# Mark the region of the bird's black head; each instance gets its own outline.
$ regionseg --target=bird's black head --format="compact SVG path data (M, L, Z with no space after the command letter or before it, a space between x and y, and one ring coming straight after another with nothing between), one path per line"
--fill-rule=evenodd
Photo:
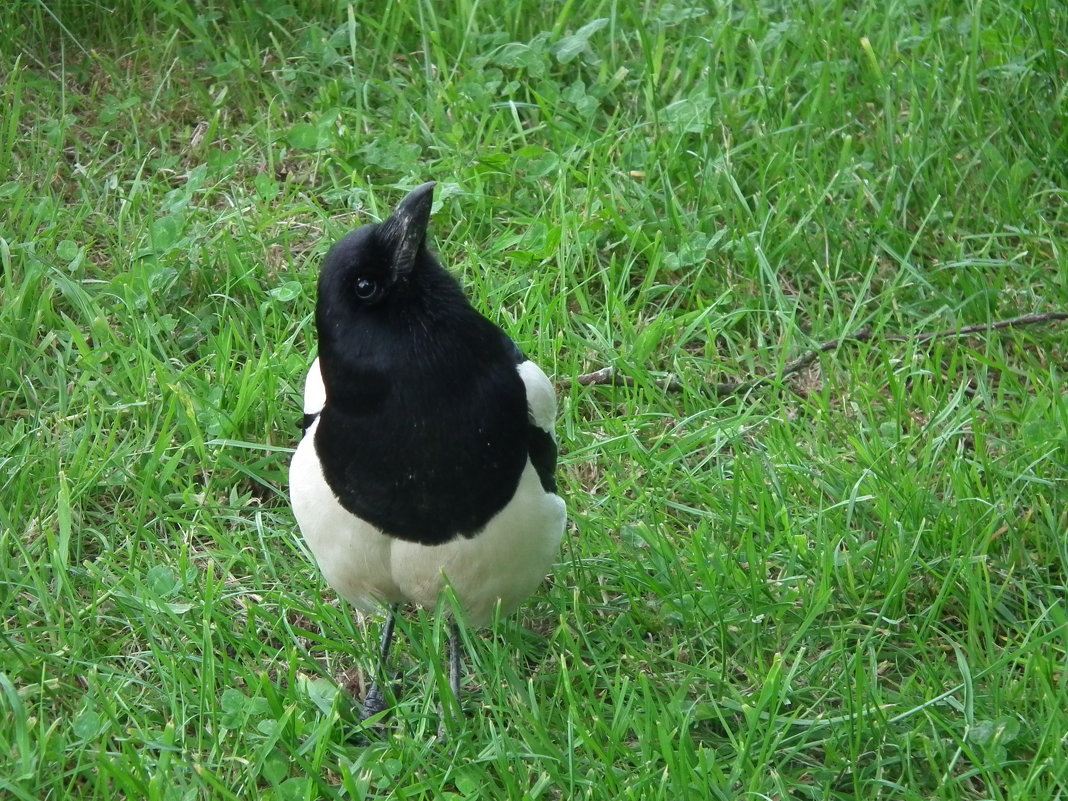
M426 279L425 272L432 272L437 263L426 247L426 235L433 199L434 182L429 182L415 189L404 198L390 217L381 223L366 225L346 235L331 248L324 260L320 277L319 303L339 307L336 312L354 314L391 303L411 293L411 289Z
M328 396L364 406L385 386L384 376L395 374L397 363L421 359L450 341L448 333L475 313L456 281L439 263L425 243L435 184L431 181L411 191L399 204L391 216L380 223L366 225L344 236L325 256L320 274L316 317L322 370Z

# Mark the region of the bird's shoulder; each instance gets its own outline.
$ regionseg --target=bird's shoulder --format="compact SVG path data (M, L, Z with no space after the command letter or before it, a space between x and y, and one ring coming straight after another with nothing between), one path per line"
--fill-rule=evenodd
M322 411L326 403L326 391L320 366L320 361L317 356L312 363L305 377L303 397L303 418L300 424L302 430L306 432Z
M551 381L542 369L533 361L524 357L523 361L519 362L516 367L524 386L527 403L529 420L537 427L547 432L552 432L557 410L557 403L555 389Z
M516 369L524 386L527 408L527 446L528 456L538 475L541 485L546 492L556 493L557 489L555 475L558 453L554 432L554 426L557 409L555 388L545 372L534 362L526 357L518 347L513 345L515 349Z

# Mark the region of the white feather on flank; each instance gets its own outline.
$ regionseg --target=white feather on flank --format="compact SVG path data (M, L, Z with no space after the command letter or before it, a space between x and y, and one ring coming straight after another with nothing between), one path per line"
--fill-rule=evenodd
M556 395L555 390L551 382L544 372L532 361L527 360L518 365L517 370L525 385L528 409L535 424L542 429L551 433L556 417Z
M328 584L349 601L365 611L371 611L376 601L393 603L405 600L399 588L392 579L389 564L391 539L372 525L354 516L344 509L326 482L314 445L314 435L321 421L317 418L308 429L298 446L290 465L290 497L295 516L302 533Z
M563 533L566 517L564 501L555 494L545 492L533 465L528 460L512 500L473 538L459 537L443 545L427 546L392 538L345 510L326 483L313 443L318 419L308 429L290 464L290 495L297 522L328 584L357 608L366 612L379 611L382 604L409 602L433 608L446 587L451 587L463 608L467 622L475 626L491 623L496 613L509 614L534 591L552 567ZM550 382L541 370L528 361L518 367L527 389L528 402L534 422L550 431L555 410L555 396ZM310 371L305 387L325 398L317 359ZM313 397L305 396L305 411L313 406Z

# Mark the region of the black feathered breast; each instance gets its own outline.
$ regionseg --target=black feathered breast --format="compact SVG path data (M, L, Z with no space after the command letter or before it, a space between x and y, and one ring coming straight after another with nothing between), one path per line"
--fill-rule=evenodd
M374 345L383 369L364 375L360 394L349 389L347 396L374 398L374 403L349 406L329 401L321 414L315 444L327 482L345 509L394 537L429 545L444 543L458 536L474 537L513 496L530 451L531 437L524 385L505 349L511 341L480 315L460 327L446 326L437 345L431 344L434 332L420 344L394 333ZM539 476L548 465L545 444L538 444ZM323 354L324 370L331 360Z

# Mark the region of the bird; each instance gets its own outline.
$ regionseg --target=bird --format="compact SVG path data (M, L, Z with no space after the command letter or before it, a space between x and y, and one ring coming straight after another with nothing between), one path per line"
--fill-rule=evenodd
M426 242L435 186L432 180L408 192L387 219L352 230L330 248L320 264L315 318L318 352L304 380L303 435L290 462L288 494L298 527L327 584L361 613L386 613L374 678L362 704L361 721L378 714L388 707L381 690L400 606L436 607L445 592L454 593L464 625L484 626L513 611L536 590L554 565L566 523L566 507L557 490L556 395L550 379L499 326L478 311ZM462 663L459 622L453 614L448 633L448 686L459 703Z

